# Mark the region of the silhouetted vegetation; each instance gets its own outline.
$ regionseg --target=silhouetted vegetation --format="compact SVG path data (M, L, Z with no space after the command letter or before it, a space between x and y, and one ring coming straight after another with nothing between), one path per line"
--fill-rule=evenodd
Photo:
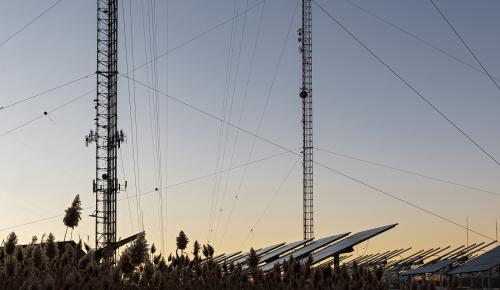
M351 270L342 267L334 270L331 266L316 268L311 267L310 261L303 263L290 259L282 265L277 265L271 272L263 273L259 268L259 259L252 248L248 257L246 266L236 265L218 264L213 261L214 249L210 244L201 246L196 240L193 244L192 255L187 254L186 248L189 241L185 233L181 232L178 237L176 255L165 258L161 253L157 253L154 245L149 247L144 234L140 234L137 239L124 249L115 265L105 261L96 261L93 250L85 252L82 243L66 242L57 243L51 233L46 240L36 245L37 238L33 238L30 244L22 246L18 245L18 239L15 233L9 234L0 250L0 289L158 289L310 289L387 289L387 285L382 280L382 270L371 271L355 266ZM205 259L199 256L200 249Z
M72 203L70 207L67 207L69 208L65 210L65 215L63 219L63 222L66 227L65 236L64 235L64 240L66 240L66 236L68 228L71 228L71 239L72 237L72 233L74 228L78 226L78 224L81 219L81 210L82 212L81 201L79 195L77 194Z

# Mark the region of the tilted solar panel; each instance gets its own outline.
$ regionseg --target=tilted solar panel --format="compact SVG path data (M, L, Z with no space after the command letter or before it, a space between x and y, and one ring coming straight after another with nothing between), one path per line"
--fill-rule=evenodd
M283 243L276 244L256 251L256 255L259 256L263 255L275 249L284 245L285 245L284 241Z
M308 239L306 240L302 240L291 243L279 248L264 255L258 260L261 262L267 262L274 259L278 258L281 255L298 247L303 245L312 240L313 239Z
M286 244L284 243L279 243L265 248L259 249L255 253L259 256L263 255L271 251L284 245ZM238 257L239 258L231 259L231 263L235 265L242 263L245 263L248 258L249 252L246 252L246 253Z
M247 257L249 253L247 252L243 253L241 253L227 260L226 261L227 264L235 264L235 261L238 261L240 259L246 259L246 257Z
M226 262L236 256L240 254L242 252L240 251L238 252L236 252L231 254L225 255L216 260L213 261L217 263L222 263Z
M448 259L444 260L441 260L429 265L422 267L410 270L403 273L400 275L413 275L426 274L430 274L435 273L445 268L450 266L455 263L459 261L459 259Z
M320 248L338 240L348 235L350 233L345 233L336 235L319 239L310 244L298 249L291 253L285 255L276 260L270 262L262 266L261 268L263 271L267 271L271 270L274 266L274 264L278 263L282 264L285 260L292 256L297 259L303 258L307 256L312 252Z
M384 226L360 232L357 233L344 239L339 242L329 246L322 250L316 253L312 257L313 263L317 263L329 257L340 254L347 251L352 247L375 236L380 234L396 226L398 224L393 224Z
M496 266L500 265L500 246L497 247L467 262L462 266L451 271L447 274L460 274L465 273L480 272L487 271L491 269Z
M212 259L214 263L215 261L217 264L220 260L227 259L227 255L226 254L222 254L222 255L216 257Z
M211 258L212 260L213 261L214 261L221 258L221 257L225 256L225 254L222 254L215 256ZM206 258L202 260L201 263L201 264L205 263L209 260L211 260Z

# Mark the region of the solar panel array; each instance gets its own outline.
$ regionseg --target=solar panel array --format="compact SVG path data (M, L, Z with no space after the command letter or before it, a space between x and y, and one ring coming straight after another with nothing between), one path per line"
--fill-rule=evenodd
M401 274L404 275L413 275L428 274L432 274L442 270L445 268L450 266L459 261L459 259L444 259L446 260L441 260L429 265L422 267L410 270L403 273Z
M448 274L458 274L478 272L488 271L494 267L500 265L500 245L491 250L467 262L462 266L449 272Z
M324 249L316 253L312 256L313 262L316 263L321 261L327 258L340 254L347 251L352 247L371 238L384 232L394 227L398 224L392 224L390 225L384 226L365 231L359 232L342 240L339 242L327 247Z
M281 264L290 257L293 257L297 259L301 259L305 257L310 253L322 247L340 239L348 235L350 233L346 233L328 237L327 237L314 241L314 242L296 250L277 259L269 262L260 268L264 271L268 271L272 269L277 262Z
M260 249L256 251L256 255L259 256L263 255L280 247L284 245L285 245L284 241L283 243L276 244L265 248Z
M233 258L241 253L241 251L237 251L239 252L231 253L233 254L223 255L223 256L213 260L215 261L213 262L220 263L227 261L225 262L229 261L228 260Z
M351 236L347 236L351 233L345 233L327 237L316 240L310 239L297 241L289 244L283 243L279 243L274 245L259 249L255 252L258 257L262 265L260 266L263 271L267 271L272 269L276 263L282 263L287 259L292 257L298 260L302 260L312 254L313 263L315 264L337 255L348 252L356 245L388 230L396 226L398 224L393 224L357 233ZM245 264L248 258L249 252L242 253L238 252L225 255L227 254L220 255L213 258L216 263L239 264ZM339 243L331 244L339 240Z
M278 258L279 256L296 248L303 245L312 240L313 239L309 239L305 240L302 240L291 243L277 249L266 254L261 257L260 258L260 262L267 262L274 259Z
M227 265L228 264L233 264L235 265L245 263L248 258L249 252L248 252L235 256L230 259L226 260ZM286 244L282 242L277 244L260 249L256 250L256 255L259 256L263 255L277 248L281 247Z

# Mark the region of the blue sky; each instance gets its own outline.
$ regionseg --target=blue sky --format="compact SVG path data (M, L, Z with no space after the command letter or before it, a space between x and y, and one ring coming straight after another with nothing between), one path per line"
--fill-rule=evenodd
M396 78L315 6L313 11L314 143L316 147L497 192L499 168ZM293 0L268 0L264 6L258 5L247 14L225 24L157 61L159 89L215 115L222 116L225 86L230 88L227 100L233 99L230 122L238 124L247 80L248 89L240 126L255 132L269 96L259 135L292 149L300 147L300 104L298 96L300 61L296 32L300 18ZM85 148L84 137L93 126L94 111L91 94L68 106L0 138L0 229L63 213L76 193L80 194L85 207L92 207L94 198L91 187L94 170L94 148ZM342 0L317 0L395 70L494 156L500 156L500 139L495 129L499 121L500 93L486 76L417 41ZM95 71L95 1L64 0L26 29L0 48L0 107ZM242 168L220 176L219 204L212 241L217 249L228 250L301 239L301 171L294 155L284 154L248 167L244 178ZM317 237L398 222L399 227L369 243L371 250L412 246L416 248L465 243L466 231L316 166L315 171L315 224ZM157 52L162 53L232 17L235 7L242 12L248 1L191 1L167 0L155 1L124 0L120 3L119 72L126 73L126 66L140 65L151 58L147 7L155 8ZM470 227L494 238L500 197L433 181L316 151L316 160L462 224L469 217ZM163 186L215 172L221 123L159 95ZM140 201L150 242L161 243L159 223L161 201L166 222L166 251L172 251L175 234L183 228L192 239L207 241L214 184L219 182L214 176L164 190L144 196ZM428 1L352 1L475 67L479 67ZM437 3L492 75L500 75L498 1L462 1L440 0ZM129 139L122 147L124 171L129 187L120 197L130 196L130 206L125 200L119 203L119 236L124 237L138 230L130 124L129 87L124 77L119 82L119 122ZM0 134L95 88L95 77L91 76L76 83L0 112ZM150 92L136 85L140 187L145 193L157 187L151 129ZM47 0L0 1L0 42L5 39L53 3ZM223 169L246 163L254 137L239 132L224 128L223 145L227 140ZM25 240L51 231L61 238L65 231L60 217L14 229ZM282 150L257 140L250 161L278 153ZM88 210L75 234L93 242L93 221ZM145 83L151 75L152 67L136 71L135 78ZM228 59L233 24L234 28L233 63L228 74ZM262 22L253 65L251 61L262 10ZM484 241L481 237L470 234L471 240ZM251 8L261 1L248 0ZM294 12L289 38L285 41ZM282 60L277 68L283 46Z

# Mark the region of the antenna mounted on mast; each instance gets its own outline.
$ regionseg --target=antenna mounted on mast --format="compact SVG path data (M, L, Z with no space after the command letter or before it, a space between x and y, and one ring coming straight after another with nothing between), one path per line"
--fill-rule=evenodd
M95 104L96 113L95 122L96 129L85 137L87 147L93 141L96 145L96 176L93 182L93 191L96 197L96 209L92 216L95 217L95 249L105 252L104 259L115 262L114 248L117 234L117 192L127 187L119 184L117 176L117 157L118 149L125 138L123 131L117 129L117 77L118 73L117 66L118 60L117 56L118 48L118 0L97 0L97 86ZM106 249L111 249L108 254Z

